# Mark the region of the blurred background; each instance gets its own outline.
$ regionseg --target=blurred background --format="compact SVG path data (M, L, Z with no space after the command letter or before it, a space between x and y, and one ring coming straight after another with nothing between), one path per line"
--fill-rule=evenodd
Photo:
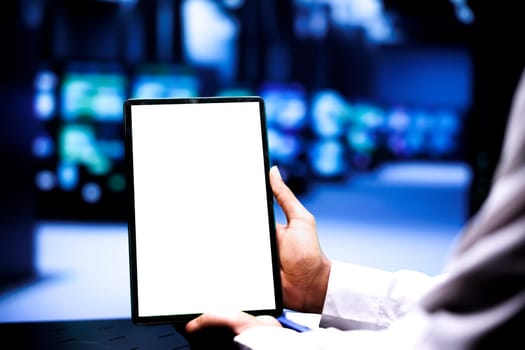
M1 4L0 117L0 162L2 191L0 205L0 322L129 317L129 296L127 236L127 201L123 142L122 105L127 98L258 95L265 99L271 163L279 165L283 177L317 219L320 241L331 258L389 269L414 268L430 274L439 273L462 226L477 210L486 196L497 160L512 95L525 60L515 46L519 41L517 5L459 0L154 0L20 0ZM285 220L276 206L278 221Z

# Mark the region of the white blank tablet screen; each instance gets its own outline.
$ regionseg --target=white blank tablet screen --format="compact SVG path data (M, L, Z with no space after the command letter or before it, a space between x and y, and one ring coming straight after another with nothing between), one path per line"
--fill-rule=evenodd
M131 106L136 252L136 270L139 317L202 313L219 309L240 310L275 309L275 299L270 238L268 210L259 104L254 102L193 103L187 104L148 104Z

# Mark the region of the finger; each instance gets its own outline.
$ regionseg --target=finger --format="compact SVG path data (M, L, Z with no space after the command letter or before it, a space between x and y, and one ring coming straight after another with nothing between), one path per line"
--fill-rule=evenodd
M223 326L233 328L232 321L232 317L223 313L217 314L206 313L201 315L187 323L186 328L187 331L190 332L196 331L208 327L219 326Z
M281 323L275 318L271 316L267 315L259 315L261 316L256 316L257 323L260 325L282 327Z
M186 332L194 332L209 327L226 327L232 329L233 333L239 334L241 331L257 322L254 316L252 316L243 312L223 312L219 313L205 313L194 319L186 324Z
M288 222L295 218L300 218L309 213L304 207L291 190L283 181L277 166L272 166L270 170L270 182L272 190L277 202L282 209L286 217Z

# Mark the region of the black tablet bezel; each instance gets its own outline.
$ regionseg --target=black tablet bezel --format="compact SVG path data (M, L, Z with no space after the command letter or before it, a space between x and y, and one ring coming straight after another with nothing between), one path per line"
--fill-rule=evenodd
M132 119L131 108L134 105L173 104L225 103L230 102L255 102L259 103L261 134L261 140L263 151L268 219L274 284L275 309L241 310L253 315L269 315L277 317L283 313L282 294L278 250L276 238L273 195L269 180L270 159L269 155L264 100L258 96L241 96L239 97L209 97L175 98L129 99L124 102L124 130L126 173L128 200L128 237L131 309L131 318L134 324L151 324L168 323L179 325L186 323L201 314L185 314L150 316L139 316L138 293L136 244L135 207L133 159Z

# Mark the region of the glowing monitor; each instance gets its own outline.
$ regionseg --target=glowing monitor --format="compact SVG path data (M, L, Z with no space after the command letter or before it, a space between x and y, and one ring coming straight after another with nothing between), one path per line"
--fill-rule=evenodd
M126 89L127 79L123 72L117 67L98 64L73 64L65 69L61 83L61 115L64 120L79 120L122 121L122 105L126 96Z
M200 85L199 80L195 72L188 68L183 66L161 65L145 65L138 69L133 79L131 95L132 98L157 98L180 97L196 97L199 93Z

